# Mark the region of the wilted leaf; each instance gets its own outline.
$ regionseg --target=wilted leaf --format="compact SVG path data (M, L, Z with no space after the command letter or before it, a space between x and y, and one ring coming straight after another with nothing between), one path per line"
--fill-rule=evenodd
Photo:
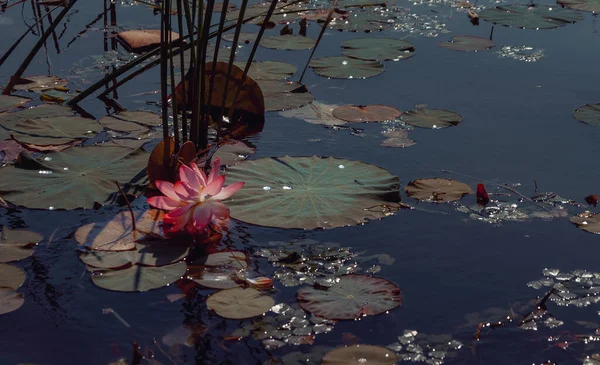
M275 303L271 297L263 294L257 290L252 288L232 288L217 292L208 297L206 304L210 310L214 310L216 314L222 317L230 319L241 319L250 318L262 315L269 310Z
M298 290L297 297L301 307L316 316L334 320L346 320L355 319L367 315L376 315L384 313L401 305L402 301L400 290L397 286L388 280L367 275L358 275L353 274L342 276L337 283L326 289L319 289L311 287Z
M349 122L382 122L398 119L402 113L401 111L395 108L384 105L379 105L375 104L373 105L347 105L334 109L332 113L334 117Z
M403 113L401 117L403 121L416 127L435 129L439 129L451 126L458 125L463 119L462 115L447 110L439 109L419 109L415 110L411 110Z
M452 50L461 51L481 51L490 49L496 46L492 40L480 37L470 36L453 36L451 41L437 43L440 47Z
M0 288L3 287L9 288L15 290L22 286L25 281L26 275L24 271L19 267L7 264L0 263Z
M225 201L231 210L231 217L253 224L276 227L312 229L319 228L330 228L359 224L386 216L381 209L368 209L400 201L399 186L399 179L383 168L362 162L335 158L305 157L289 157L285 156L245 161L227 170L227 181L245 181L244 188L237 192L231 200ZM270 214L256 214L267 209Z
M369 61L402 60L413 56L415 51L414 45L407 41L391 38L358 38L352 39L342 42L342 54L345 56Z
M431 201L440 203L445 202L460 200L464 195L473 193L471 189L467 184L453 180L438 178L429 178L427 179L419 179L411 182L406 186L405 191L410 197L420 200Z
M185 275L186 269L186 262L178 262L170 265L156 267L152 266L140 266L136 265L125 269L113 270L87 268L92 272L92 282L99 287L109 290L127 292L146 291L163 287L168 285L178 280Z
M322 365L361 365L365 364L374 365L395 365L398 361L398 356L391 350L382 347L367 345L353 345L335 349L327 353L322 360Z
M316 74L326 77L346 79L361 79L371 77L378 75L384 71L383 65L377 61L368 61L351 58L343 56L327 56L310 61L310 66Z
M4 263L21 260L31 256L33 254L34 250L32 246L42 240L42 236L36 233L25 230L12 230L5 227L0 234L0 263Z

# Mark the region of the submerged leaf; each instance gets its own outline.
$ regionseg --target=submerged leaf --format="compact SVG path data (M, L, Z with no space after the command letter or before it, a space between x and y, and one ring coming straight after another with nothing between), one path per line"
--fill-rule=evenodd
M401 117L403 121L416 127L435 129L439 129L457 125L463 120L462 115L451 111L440 109L418 109L416 110L411 110L403 113Z
M355 319L367 315L376 315L384 313L401 305L402 301L400 290L397 286L388 280L367 275L358 275L353 274L342 276L337 283L325 290L311 287L300 289L297 294L299 304L304 309L316 316L334 320L346 320Z
M365 364L372 365L395 365L398 361L398 357L395 352L392 351L383 347L367 345L353 345L335 349L327 353L322 360L322 365L361 365Z
M489 22L506 26L523 28L538 29L546 29L559 27L570 23L574 23L583 19L582 15L576 11L555 6L542 5L538 4L510 4L506 5L501 5L496 7L483 10L478 16Z
M348 57L371 61L400 60L408 58L413 56L415 51L414 45L407 41L391 38L356 38L345 41L341 44L342 48L342 54Z
M241 319L250 318L262 315L270 309L275 303L271 297L263 294L257 290L252 288L232 288L217 292L208 297L206 304L210 310L214 310L216 314L222 317L230 319Z
M429 178L427 179L419 179L411 182L406 186L405 191L410 197L420 200L431 201L440 203L445 202L460 200L464 195L473 193L471 189L467 184L453 180L438 178Z
M0 234L0 263L4 263L21 260L31 256L33 254L34 250L32 246L42 240L42 236L37 233L25 230L13 230L5 228Z
M400 201L399 186L399 179L383 168L362 162L335 158L305 157L289 157L285 156L245 161L227 170L228 180L235 181L245 181L244 187L231 200L225 201L231 210L231 217L253 224L275 227L312 229L319 228L331 228L364 223L370 220L386 217L383 206Z
M348 105L337 108L332 112L333 116L339 119L349 122L382 122L398 119L402 113L401 111L395 108L384 105L379 105L375 104L373 105Z
M362 79L379 75L384 71L383 65L377 61L368 61L342 56L327 56L310 61L310 66L314 72L321 76L333 78L350 79Z

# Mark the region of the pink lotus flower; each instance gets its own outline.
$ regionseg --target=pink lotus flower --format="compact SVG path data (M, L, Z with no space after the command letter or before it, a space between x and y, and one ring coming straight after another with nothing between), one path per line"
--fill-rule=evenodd
M194 162L190 167L182 164L179 170L180 181L173 183L166 181L155 181L156 187L166 196L156 196L148 199L148 203L157 208L171 211L163 216L163 224L171 225L165 233L176 233L184 228L191 234L203 231L212 220L213 216L219 219L227 219L230 214L229 208L220 201L226 199L242 188L245 182L237 182L223 188L225 176L220 174L220 159L216 158L208 177Z

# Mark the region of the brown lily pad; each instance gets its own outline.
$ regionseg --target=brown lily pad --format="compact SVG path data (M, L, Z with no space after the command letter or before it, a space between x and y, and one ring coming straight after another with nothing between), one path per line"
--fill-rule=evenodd
M37 243L42 240L42 236L36 233L25 230L13 230L5 228L0 235L0 263L4 263L21 260L31 256L34 251L33 246Z
M15 291L9 288L0 287L0 315L12 312L18 309L22 306L24 302L24 298L22 294Z
M572 223L576 224L578 228L582 229L590 233L596 234L600 234L600 213L594 213L586 211L575 216L570 219Z
M22 286L25 281L26 275L24 271L19 267L7 264L0 264L0 287L9 288L15 290Z
M416 142L408 137L408 131L402 130L390 130L392 131L387 131L382 134L388 138L379 145L385 147L405 148L412 146L416 144Z
M436 202L437 203L447 202L459 200L465 195L472 193L471 187L461 182L449 179L437 178L427 178L412 181L406 186L405 191L408 196L419 200Z
M335 349L327 353L322 360L322 365L361 365L365 364L372 365L395 365L398 361L398 357L395 352L383 347L359 344Z
M339 119L349 122L380 122L398 119L402 113L401 111L395 108L384 105L350 105L342 106L333 110L333 116Z
M29 76L27 77L18 79L13 88L16 90L28 91L32 91L37 92L55 88L56 87L63 87L68 84L67 80L54 76Z
M130 31L126 31L118 33L117 37L129 51L136 53L141 53L149 51L159 46L160 46L161 34L161 30L134 30ZM172 41L179 39L179 33L171 32Z
M222 290L213 294L206 299L206 304L209 309L214 310L216 314L222 317L230 319L245 319L259 316L270 310L275 303L273 299L257 290L252 288L235 288Z

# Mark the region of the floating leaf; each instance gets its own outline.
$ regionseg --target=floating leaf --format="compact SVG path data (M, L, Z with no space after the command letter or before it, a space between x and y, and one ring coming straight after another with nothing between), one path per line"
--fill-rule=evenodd
M369 8L357 9L352 9L347 17L342 17L338 19L333 19L329 24L329 28L344 31L356 32L360 31L365 32L376 32L391 28L397 23L398 18L394 11L394 8L378 7L367 7Z
M600 104L587 104L578 108L573 112L573 116L578 120L587 124L595 126L600 126Z
M490 49L495 47L495 42L489 39L473 36L453 36L451 41L437 43L440 47L452 50L461 51L481 51Z
M0 263L0 287L4 287L9 288L15 290L22 286L25 281L26 275L24 271L20 268L16 266Z
M0 95L0 113L6 112L7 111L18 107L31 101L31 99L13 96L5 95Z
M408 196L420 200L431 201L440 203L445 202L460 200L464 195L473 193L471 189L467 184L453 180L438 178L429 178L425 179L420 179L410 182L405 189Z
M261 40L260 45L266 48L285 50L304 50L309 49L315 46L316 41L310 37L290 35L282 35L278 36L265 37Z
M394 365L399 361L398 357L394 351L383 347L367 345L353 345L335 349L327 353L322 360L322 365L361 365L365 364L374 365Z
M390 130L392 131L387 131L382 134L388 138L382 142L381 146L387 147L391 147L404 148L412 146L416 144L416 142L408 137L408 132L403 130Z
M587 211L571 218L571 222L577 225L577 227L582 229L588 232L596 234L600 234L600 213L594 213Z
M239 271L244 270L248 267L248 258L245 253L238 251L227 251L225 252L217 252L201 258L188 267L189 269L187 278L203 286L216 289L227 289L239 286L238 282L234 280L234 277Z
M36 233L25 230L13 230L5 228L0 234L0 263L4 263L21 260L31 256L33 254L34 250L32 246L42 240L42 236Z
M109 290L127 292L146 291L163 287L168 285L178 280L185 275L186 269L186 262L179 262L169 265L156 267L150 266L140 266L136 265L125 269L115 270L109 270L88 268L92 273L92 282L99 287Z
M301 307L316 316L334 320L346 320L355 319L367 315L376 315L384 313L401 305L402 301L400 290L396 285L386 279L363 275L350 274L342 276L337 283L325 290L312 287L299 289L297 295L298 301Z
M256 152L256 148L249 145L242 141L229 140L222 143L214 154L213 158L220 158L221 164L227 166L235 165L240 162L245 160Z
M18 309L22 306L24 302L24 298L22 294L15 291L9 288L4 288L0 287L0 315L4 314L9 313Z
M1 114L0 117L0 125L7 123L13 124L31 119L40 118L47 118L62 117L73 116L73 112L72 109L64 106L52 104L45 104L16 112Z
M26 151L21 144L14 140L10 139L8 140L0 140L0 152L4 152L4 157L2 161L5 164L11 164L15 162L21 152Z
M414 45L407 41L391 38L356 38L345 41L341 44L342 48L342 54L345 56L369 61L402 60L413 56L415 51Z
M451 111L440 109L420 109L416 110L411 110L403 113L401 117L403 121L416 127L435 129L439 129L457 125L463 120L463 116L457 113Z
M164 240L146 240L138 242L133 250L115 252L105 251L94 251L82 253L79 258L86 264L95 268L116 268L128 265L163 266L183 259L189 254L189 244L186 242L169 239Z
M103 127L96 121L92 119L73 116L66 117L58 116L60 117L38 118L34 118L16 121L4 121L0 118L3 127L9 130L13 137L19 142L41 146L54 145L61 145L70 143L76 140L82 140L87 138L94 137L96 133L102 131Z
M283 80L295 74L297 70L296 66L285 62L267 61L262 61L258 62L252 62L248 75L255 80ZM246 62L235 62L235 64L243 70L245 68Z
M217 292L209 296L205 303L210 310L214 310L216 314L225 318L232 319L244 319L259 316L268 311L275 303L271 297L263 294L257 290L252 288L232 288Z
M379 105L375 104L373 105L348 105L337 108L332 112L333 116L339 119L349 122L381 122L398 119L402 113L401 111L395 108L384 105Z
M131 215L129 211L122 211L106 222L92 223L79 227L76 231L74 237L78 243L91 249L105 251L120 251L131 250L136 247L136 241L144 239L148 235L158 237L162 232L161 222L162 220L162 213L154 208L153 210L138 212L135 213L136 225L136 232L133 231ZM131 253L135 254L136 250Z
M343 56L328 56L310 61L310 66L317 74L325 77L347 79L361 79L371 77L378 75L384 71L383 65L377 61L368 61L351 58Z
M330 105L321 103L317 101L313 101L304 107L281 112L280 115L289 118L296 118L301 119L309 123L314 124L328 125L330 126L343 124L347 123L333 116L333 111L340 105Z
M0 197L17 205L42 209L72 209L82 207L90 207L96 202L106 201L108 196L116 190L115 181L123 185L130 182L136 184L145 185L145 175L142 171L147 159L147 154L140 149L132 150L128 148L115 146L94 146L82 148L71 148L61 152L51 153L37 160L29 156L22 156L22 161L14 166L8 166L0 169ZM126 190L130 186L123 186Z
M149 51L160 46L161 38L161 30L132 30L118 33L117 38L129 52L140 53ZM179 39L179 34L174 32L170 32L172 40L175 41Z
M538 4L509 4L483 10L478 16L489 22L506 26L535 29L546 29L559 27L570 23L574 23L583 19L582 15L576 11L555 6L542 5Z
M263 91L265 102L266 111L278 111L297 108L307 104L314 100L314 96L308 91L304 85L293 82L288 82L268 80L259 80L258 83Z
M557 3L565 7L579 10L597 13L600 12L600 0L558 0Z
M227 170L228 181L245 181L245 186L226 204L231 208L231 217L253 224L275 227L312 229L319 228L331 228L364 223L369 220L382 218L386 216L382 209L369 209L400 201L399 186L399 179L383 168L362 162L335 158L305 157L286 157L265 158L243 162ZM270 214L256 214L267 210Z
M148 127L160 126L162 123L162 117L152 112L144 111L125 111L118 114L103 117L99 121L100 124L109 129L124 132L138 132L148 130Z
M238 44L243 43L250 44L248 43L253 42L255 41L258 34L259 33L241 32L240 32L238 40ZM222 39L229 42L233 42L234 37L235 33L231 32L232 33L227 33L223 34Z
M29 77L18 79L16 83L13 88L16 90L31 91L39 92L48 89L52 89L56 87L63 87L68 84L68 81L55 76L29 76Z

